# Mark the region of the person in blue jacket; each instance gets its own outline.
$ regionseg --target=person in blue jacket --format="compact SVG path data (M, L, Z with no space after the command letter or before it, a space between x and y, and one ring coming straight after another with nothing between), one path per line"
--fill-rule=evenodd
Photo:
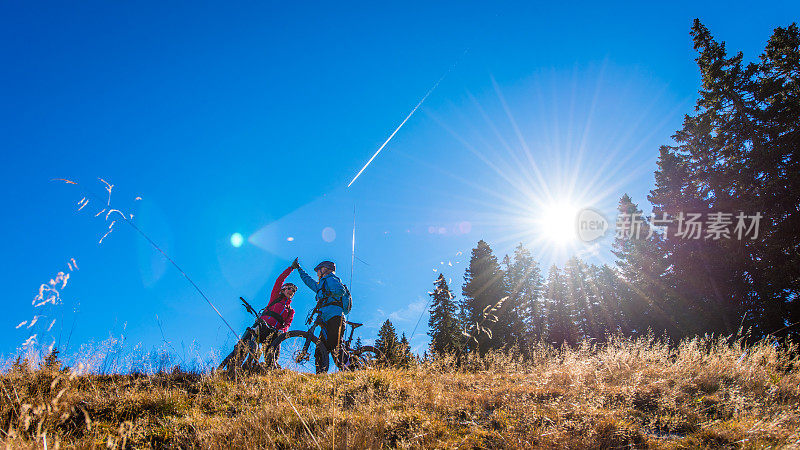
M343 350L341 343L344 330L346 308L349 312L350 304L344 305L343 300L349 299L349 291L335 274L336 266L332 261L323 261L314 268L319 281L316 281L303 270L295 258L292 267L297 269L303 282L316 293L315 297L317 301L315 310L319 313L317 320L321 323L320 341L324 343L324 348L317 346L315 353L316 373L327 373L329 366L329 353L334 359L336 365L342 360Z

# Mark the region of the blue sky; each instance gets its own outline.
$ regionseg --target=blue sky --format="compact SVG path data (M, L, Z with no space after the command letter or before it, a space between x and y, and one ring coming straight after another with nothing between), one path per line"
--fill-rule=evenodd
M108 224L93 216L102 201L94 200L79 212L76 206L87 190L104 199L100 176L114 185L112 204L134 216L136 224L166 251L203 290L239 332L252 322L237 300L240 295L262 304L275 277L296 256L308 270L321 259L334 259L349 284L353 207L356 211L356 256L352 287L356 305L350 319L367 323L361 335L372 339L381 321L391 318L400 332L412 333L437 273L445 273L459 297L467 255L479 239L488 240L500 257L521 241L529 242L545 266L577 253L594 262L611 261L608 238L595 245L552 245L531 227L544 202L591 206L609 214L625 191L642 205L650 188L657 152L693 107L699 80L688 30L698 16L717 38L753 59L776 27L788 25L800 11L791 1L756 9L743 3L599 4L468 3L322 4L175 2L84 2L76 4L5 2L0 7L0 180L6 200L0 230L4 266L0 274L6 308L0 323L0 352L9 354L32 333L21 322L43 312L30 305L39 287L74 259L79 263L62 295L63 304L46 312L57 324L38 338L65 340L72 328L71 346L124 333L129 343L197 342L205 349L231 346L230 332L189 283L124 222L99 245ZM452 66L448 76L350 189L345 186L435 81ZM301 289L294 304L301 319L311 307L312 292ZM417 350L426 345L426 315L411 342ZM230 235L239 232L246 238L243 247L232 247ZM49 181L62 177L80 182L80 187ZM335 240L323 240L324 228L335 230Z

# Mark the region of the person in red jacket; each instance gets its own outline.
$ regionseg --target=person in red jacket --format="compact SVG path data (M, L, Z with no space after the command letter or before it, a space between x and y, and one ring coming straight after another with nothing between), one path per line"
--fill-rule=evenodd
M255 324L247 329L232 351L223 361L220 365L220 369L238 367L244 362L246 366L252 368L259 360L262 352L258 345L267 346L279 332L286 332L292 323L295 311L291 306L292 299L297 290L297 286L292 283L284 283L285 279L291 274L294 268L290 266L282 272L276 281L271 292L268 304L260 313L260 317ZM273 357L277 359L278 353Z
M270 300L268 304L261 313L261 317L270 329L286 332L293 321L295 311L291 306L292 299L297 290L297 286L292 283L284 283L285 279L291 274L294 268L290 266L282 272L275 282L270 296Z

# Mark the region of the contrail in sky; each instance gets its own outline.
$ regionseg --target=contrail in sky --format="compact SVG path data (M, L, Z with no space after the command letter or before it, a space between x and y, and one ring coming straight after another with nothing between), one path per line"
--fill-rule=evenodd
M438 86L441 82L450 72L458 62L448 69L445 73L427 92L407 116L378 149L361 169L347 186L349 188L384 148L400 129L405 124L428 97Z

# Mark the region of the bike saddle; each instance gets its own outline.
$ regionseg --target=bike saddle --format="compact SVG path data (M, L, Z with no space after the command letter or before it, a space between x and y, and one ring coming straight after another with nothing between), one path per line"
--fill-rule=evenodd
M357 323L346 321L346 323L350 325L353 329L357 328L363 325L362 323Z

